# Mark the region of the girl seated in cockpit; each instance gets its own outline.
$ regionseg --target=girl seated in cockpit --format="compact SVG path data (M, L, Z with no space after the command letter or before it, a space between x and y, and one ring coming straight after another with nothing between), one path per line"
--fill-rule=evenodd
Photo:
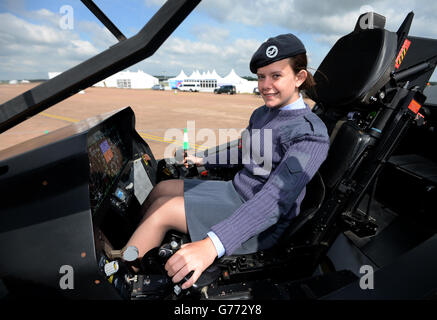
M251 59L250 70L257 75L259 91L265 104L252 113L243 143L259 139L264 142L260 148L261 153L271 152L271 163L259 163L253 154L239 154L239 164L243 166L231 181L213 181L193 179L163 181L156 185L145 202L143 219L126 246L137 246L140 258L151 249L160 245L167 231L172 229L189 234L192 242L184 244L165 264L165 269L174 282L179 282L193 270L192 276L181 287L185 289L193 285L202 273L218 256L248 253L268 248L274 245L292 219L299 214L300 205L305 195L305 187L327 156L329 145L329 138L325 125L303 101L301 90L308 90L315 84L312 76L307 70L307 60L305 47L297 37L291 34L284 34L269 39L260 46ZM184 159L186 166L189 162L207 167L229 165L229 158L226 164L217 163L221 156L217 154L203 158L188 156ZM255 132L260 136L254 139Z

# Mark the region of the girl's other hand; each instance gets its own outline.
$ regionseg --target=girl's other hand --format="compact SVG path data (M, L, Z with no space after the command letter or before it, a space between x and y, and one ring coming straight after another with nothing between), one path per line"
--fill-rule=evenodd
M187 169L189 165L192 165L199 166L203 165L203 158L199 157L196 157L192 155L189 155L184 158L184 165Z

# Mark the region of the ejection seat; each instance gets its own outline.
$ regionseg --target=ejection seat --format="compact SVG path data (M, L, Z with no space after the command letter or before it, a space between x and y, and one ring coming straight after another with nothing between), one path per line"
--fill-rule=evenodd
M283 245L289 244L300 229L316 215L326 197L325 195L333 190L345 174L354 168L371 139L354 121L348 121L348 116L352 120L351 112L358 112L366 109L376 93L389 82L391 73L394 69L394 60L396 55L397 41L396 33L390 32L384 29L385 18L375 13L366 13L359 18L354 31L338 40L321 63L314 75L316 85L313 92L307 93L316 103L313 110L326 124L330 137L331 143L327 158L320 169L307 186L306 195L301 206L301 213L292 221L277 243ZM373 26L363 29L362 19L371 15Z

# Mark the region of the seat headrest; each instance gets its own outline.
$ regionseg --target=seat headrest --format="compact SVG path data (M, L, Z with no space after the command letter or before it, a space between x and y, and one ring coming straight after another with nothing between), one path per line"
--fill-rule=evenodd
M369 12L361 14L357 20L354 30L354 32L359 32L366 29L373 29L377 28L380 29L384 29L385 27L386 18L383 16L374 12Z
M369 103L369 98L385 85L390 80L390 74L394 69L394 61L396 56L397 38L396 34L380 28L357 30L339 39L324 59L315 73L314 78L316 82L314 100L327 108L332 107L340 108L345 107L353 103L363 104L365 105Z

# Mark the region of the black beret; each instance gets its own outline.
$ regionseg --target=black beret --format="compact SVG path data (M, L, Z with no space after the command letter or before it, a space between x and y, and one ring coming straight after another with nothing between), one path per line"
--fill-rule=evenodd
M257 73L257 69L272 63L286 58L295 56L299 54L306 53L306 50L303 44L297 37L290 33L288 34L283 34L269 39L262 44L254 54L250 62L250 69L252 73Z

